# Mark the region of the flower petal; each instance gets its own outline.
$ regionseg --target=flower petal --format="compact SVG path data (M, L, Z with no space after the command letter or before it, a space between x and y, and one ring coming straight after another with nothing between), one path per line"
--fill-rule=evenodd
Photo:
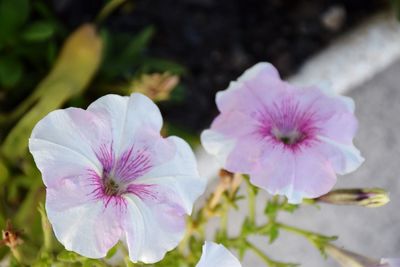
M127 206L127 212L124 221L124 228L130 259L134 262L140 261L146 263L154 263L159 261L164 257L165 253L176 247L183 237L185 229L185 212L181 206L173 199L174 195L169 192L162 192L158 190L157 195L143 195L139 196L131 194L126 196Z
M105 257L108 251L117 243L121 236L122 231L119 223L120 219L119 209L111 208L105 208L103 201L96 201L90 197L89 188L82 183L82 179L74 181L70 179L64 179L58 187L47 188L46 209L49 220L53 227L54 232L58 240L64 245L67 250L71 250L89 258L98 258Z
M222 245L217 244L212 242L206 242L203 246L203 252L201 258L196 267L241 267L240 263L234 255L227 249Z
M231 110L261 110L263 105L259 98L264 99L272 99L268 94L275 94L277 89L281 89L286 84L282 82L276 69L270 63L259 63L244 72L244 74L238 78L237 82L231 82L229 86L226 90L218 92L216 96L216 102L220 112L228 112ZM265 90L260 91L260 87Z
M294 153L285 149L276 148L270 152L263 163L262 168L258 173L250 174L251 182L273 194L281 194L287 196L289 203L299 204L303 198L314 198L322 195L326 193L332 188L336 181L336 176L329 162L316 152L311 150L303 151L299 153Z
M228 156L235 146L235 140L229 138L224 135L213 130L204 130L201 134L201 143L205 150L212 155L214 155L222 166L225 166Z
M94 148L98 147L101 142L107 143L110 139L110 132L105 121L94 114L78 108L70 108L63 110L57 110L49 114L39 122L34 128L29 141L29 148L39 169L42 172L44 183L48 186L59 179L80 174L83 170L88 168L101 171L102 167L96 155Z
M186 142L180 138L172 136L165 140L175 145L175 156L164 161L163 163L156 166L145 175L136 180L134 184L143 184L156 185L161 188L163 188L174 194L180 204L184 209L187 214L190 214L195 200L204 192L206 184L206 180L201 178L198 173L196 160L192 150Z
M128 97L124 97L116 95L107 95L100 98L90 105L87 110L100 115L107 117L110 123L110 127L112 132L114 150L118 156L121 150L125 149L130 146L134 135L142 128L152 129L156 132L160 132L162 125L162 119L160 111L156 105L147 97L139 93L135 93Z
M339 174L343 175L351 172L355 170L364 162L364 158L361 156L360 152L353 144L347 145L343 144L322 136L319 136L318 139L324 143L317 148L321 154L330 161L335 171Z

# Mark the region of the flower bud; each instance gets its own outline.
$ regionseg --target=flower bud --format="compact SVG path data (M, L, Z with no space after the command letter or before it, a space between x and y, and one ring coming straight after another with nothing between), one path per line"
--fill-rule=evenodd
M331 257L341 265L341 266L346 267L393 267L386 263L382 263L381 264L379 260L369 258L337 247L331 244L326 244L325 247L325 253Z
M378 207L382 206L386 204L390 201L388 194L385 190L378 188L365 188L363 189L342 189L334 190L316 199L316 201L339 205L355 205L367 207Z
M171 91L176 87L179 82L179 78L177 75L173 75L167 72L164 73L144 74L137 80L133 81L130 87L130 91L135 92L143 93L150 98L155 101L159 101L168 100L170 96Z

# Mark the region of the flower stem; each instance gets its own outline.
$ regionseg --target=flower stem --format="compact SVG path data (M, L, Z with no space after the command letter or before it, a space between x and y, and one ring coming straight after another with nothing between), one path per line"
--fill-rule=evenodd
M246 240L245 243L246 246L261 259L262 259L265 264L271 267L291 267L298 266L298 264L290 263L285 263L276 261L272 259L257 247L251 243Z
M245 182L246 180L248 198L249 212L249 221L251 224L255 224L256 206L256 202L255 197L256 197L254 189L249 180L249 177L246 177Z
M281 223L276 223L276 226L285 231L294 233L300 235L304 237L311 242L314 246L318 248L319 250L324 251L326 245L330 243L330 242L335 240L338 238L335 236L329 236L323 235L292 226Z

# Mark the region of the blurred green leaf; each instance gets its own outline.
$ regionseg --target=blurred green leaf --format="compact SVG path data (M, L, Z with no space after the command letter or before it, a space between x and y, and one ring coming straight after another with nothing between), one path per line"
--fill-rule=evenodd
M0 86L4 87L9 88L13 87L18 83L22 76L23 70L22 64L20 63L18 59L13 58L9 57L6 57L0 60Z
M148 27L147 27L134 37L121 54L120 59L125 61L134 59L136 57L148 46L150 41L154 35L155 31L154 27L150 26Z
M398 20L400 20L400 0L392 0L391 3Z
M37 21L35 22L34 22L30 25L22 32L21 36L25 41L32 42L38 42L43 41L48 39L54 34L55 30L56 29L54 24L48 21Z
M278 238L279 234L279 227L278 227L274 224L272 224L269 232L269 241L270 245L272 243Z
M80 27L68 38L53 68L46 78L38 85L33 94L28 97L14 112L16 114L23 114L28 108L32 107L10 132L6 138L1 148L4 156L9 159L15 162L19 158L23 157L26 152L29 137L34 126L37 122L50 112L60 107L70 98L82 92L86 87L97 70L101 60L102 46L102 42L97 33L93 25L88 24Z
M29 0L0 0L0 23L1 27L0 34L0 43L8 40L26 21L30 13L30 9Z
M0 186L4 184L8 179L9 175L9 172L7 167L1 159L0 160Z
M102 33L102 37L107 44L107 48L106 59L102 67L102 71L106 78L111 79L118 77L131 70L138 65L138 63L142 57L142 53L148 45L155 32L154 27L149 26L136 35L132 38L130 40L124 49L121 50L118 46L121 45L115 40L119 39L104 30Z
M187 71L185 67L175 62L168 60L156 58L147 58L143 63L141 69L145 72L151 72L149 71L156 72L163 72L167 71L171 73L172 74L182 75L186 74Z

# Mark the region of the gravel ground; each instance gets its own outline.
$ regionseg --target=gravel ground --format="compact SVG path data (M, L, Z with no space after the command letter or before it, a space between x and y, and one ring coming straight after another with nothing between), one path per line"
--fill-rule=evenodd
M378 74L362 85L350 91L349 95L356 101L356 114L360 121L359 130L355 142L366 159L365 163L354 173L339 178L336 188L353 187L381 187L386 189L390 192L391 202L384 207L373 209L358 207L323 205L320 210L310 206L302 208L293 215L284 214L280 218L283 222L329 235L338 235L339 239L336 244L345 248L373 258L390 257L400 257L400 214L399 210L400 196L400 175L398 170L400 161L400 90L399 86L400 60L382 72ZM269 245L266 238L254 237L252 241L263 249L273 258L300 263L306 267L337 266L331 259L324 260L314 248L303 238L282 232L280 238L273 245ZM243 261L243 266L265 266L254 255L248 254ZM236 233L238 225L237 221L244 217L238 213L233 213L231 219L231 232ZM263 193L258 200L259 208L258 213L262 214L263 208L267 195ZM246 209L246 203L242 203L243 208Z

